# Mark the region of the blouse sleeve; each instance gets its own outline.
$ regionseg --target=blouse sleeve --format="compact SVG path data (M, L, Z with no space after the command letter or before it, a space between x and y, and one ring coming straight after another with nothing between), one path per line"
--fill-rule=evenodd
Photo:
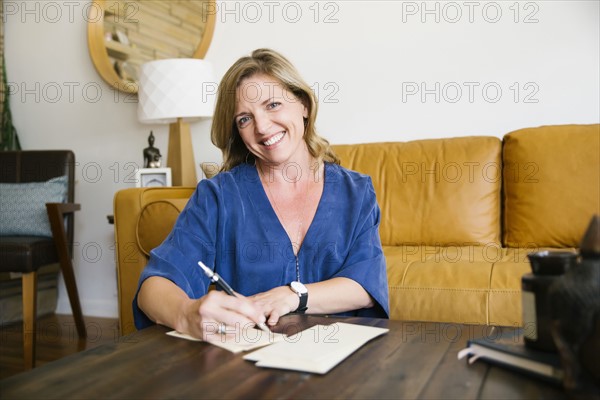
M359 283L375 301L375 306L369 309L358 310L357 315L364 316L389 318L389 306L386 264L379 233L380 213L371 179L368 177L360 209L358 222L347 257L342 268L335 276L349 278Z
M140 277L136 295L133 301L134 322L138 330L154 324L138 306L137 301L139 290L143 282L150 277L157 276L170 280L183 290L190 298L198 298L206 294L209 283L208 279L202 272L196 262L201 261L208 265L214 265L215 257L215 241L217 229L219 200L219 189L217 183L209 180L202 180L178 218L173 229L162 244L151 251L149 260Z

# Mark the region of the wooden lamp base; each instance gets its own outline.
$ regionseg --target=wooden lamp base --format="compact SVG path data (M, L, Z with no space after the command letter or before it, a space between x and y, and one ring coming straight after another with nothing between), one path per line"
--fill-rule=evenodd
M191 136L189 123L183 122L182 118L178 118L176 122L170 124L169 129L169 140L167 162L167 167L171 168L173 186L184 186L195 187L198 183L197 178Z

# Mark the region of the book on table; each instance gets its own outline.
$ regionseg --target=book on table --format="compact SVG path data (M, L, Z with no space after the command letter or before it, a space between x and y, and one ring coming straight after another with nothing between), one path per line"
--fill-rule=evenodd
M510 329L510 332L492 337L485 337L472 339L467 342L467 347L458 353L458 359L466 358L470 365L479 359L521 372L537 377L556 384L561 384L563 379L564 374L558 354L534 349L528 347L524 344L522 330L514 330Z

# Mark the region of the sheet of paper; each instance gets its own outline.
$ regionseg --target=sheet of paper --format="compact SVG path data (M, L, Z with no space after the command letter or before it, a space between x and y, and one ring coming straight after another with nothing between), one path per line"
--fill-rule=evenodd
M215 339L207 343L223 348L234 353L238 353L244 351L249 351L275 343L284 339L286 335L270 332L265 332L259 329L253 328L248 328L246 329L242 329L231 335L219 335L215 334ZM183 339L194 341L201 341L203 340L185 334L174 331L169 331L167 335Z
M257 366L301 371L322 374L326 373L366 343L374 338L387 333L389 329L343 323L335 323L331 325L317 325L292 336L287 337L283 340L244 356L245 360L256 362Z

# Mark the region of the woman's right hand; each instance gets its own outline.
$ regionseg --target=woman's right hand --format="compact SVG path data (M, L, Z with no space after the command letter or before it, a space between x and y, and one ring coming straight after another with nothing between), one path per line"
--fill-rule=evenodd
M222 335L219 331L222 326L226 335L239 334L241 329L251 327L266 321L265 311L261 305L239 294L235 296L230 296L223 292L214 290L198 299L190 299L185 292L170 280L154 275L143 282L138 295L138 306L155 323L170 327L178 331L206 341L221 339Z
M199 299L189 299L184 304L184 308L177 328L183 332L206 341L221 340L223 334L229 336L240 335L242 329L251 328L258 324L264 324L266 320L265 314L261 306L249 299L237 293L235 298L221 291L214 290Z

